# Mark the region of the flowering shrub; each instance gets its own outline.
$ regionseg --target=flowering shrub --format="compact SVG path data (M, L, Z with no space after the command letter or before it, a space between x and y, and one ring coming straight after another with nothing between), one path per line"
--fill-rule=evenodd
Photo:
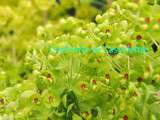
M37 34L42 37L37 39L42 39L43 39L50 36L54 37L70 31L75 25L71 26L67 28L64 26L70 23L62 24L63 22L63 18L60 23L57 22L59 18L70 16L74 16L78 18L83 18L88 21L93 19L95 15L102 12L102 11L91 5L91 1L89 0L87 1L89 2L81 1L80 2L73 0L69 0L70 2L65 1L67 0L59 0L59 2L56 0L13 0L15 1L9 0L1 0L0 3L0 54L1 52L0 61L0 73L3 73L0 76L2 80L2 85L0 85L0 90L2 90L6 87L15 85L17 82L21 82L22 81L21 76L24 76L23 62L27 47L32 45L37 38L35 37L37 28L39 32ZM43 26L47 23L51 23L45 26L46 30L44 34L39 33L40 31L43 32L43 30L41 26ZM72 14L75 10L75 15L71 15L68 11L68 8L69 10ZM102 4L103 10L106 7ZM54 30L53 27L53 23L54 25ZM74 8L73 10L70 8ZM47 31L47 35L46 37L46 33ZM92 2L95 3L95 1Z
M142 0L136 2L132 2L129 0L118 0L112 3L112 6L103 14L96 15L95 22L91 22L73 17L68 17L60 20L57 24L52 24L49 20L45 25L37 26L37 34L33 36L34 42L33 40L27 48L25 57L19 67L19 77L14 77L14 83L1 81L6 79L5 71L1 71L0 78L2 86L0 93L0 119L5 120L11 119L20 120L102 120L156 120L160 118L159 107L160 109L160 91L159 93L160 85L160 64L159 47L160 17L158 13L160 11L160 7L157 3L154 6L148 5L148 1ZM106 49L106 51L99 53L90 52L86 54L82 52L76 53L67 53L51 52L50 47L57 47L61 48L66 47L77 47L94 48L102 46L102 49ZM105 46L111 46L115 48L124 48L145 47L149 51L145 54L133 53L121 53L118 49L114 49L112 52ZM46 3L37 2L42 4L41 9L48 9L43 6ZM8 62L1 59L2 63ZM6 68L5 63L3 68Z

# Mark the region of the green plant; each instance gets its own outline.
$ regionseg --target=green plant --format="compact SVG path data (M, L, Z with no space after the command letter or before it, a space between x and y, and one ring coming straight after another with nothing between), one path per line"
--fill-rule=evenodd
M0 92L0 119L31 120L131 120L157 120L160 116L159 109L160 95L159 91L160 87L159 80L160 80L159 47L160 17L157 11L160 10L160 5L149 6L147 1L141 0L138 2L132 2L129 0L118 0L113 2L111 7L103 14L96 15L95 22L91 22L76 18L72 16L60 20L53 23L47 20L47 22L43 25L35 26L36 30L36 34L31 37L34 41L31 41L26 51L25 57L17 68L20 75L20 77L15 73L14 82L11 78L9 82L6 79L8 72L6 76L4 68L7 69L11 59L4 60L5 56L0 59L1 65L5 65L0 70L0 78L4 81L0 84L4 84ZM81 52L77 53L63 53L50 51L52 46L61 48L66 47L83 47L93 49L91 48L99 47L105 51L101 53L94 53L90 51L86 53ZM106 46L110 46L114 48L123 48L146 47L149 51L145 54L120 53L117 49L113 52L109 52ZM39 3L40 5L38 9L43 10L50 10L50 4ZM65 4L58 0L58 4Z

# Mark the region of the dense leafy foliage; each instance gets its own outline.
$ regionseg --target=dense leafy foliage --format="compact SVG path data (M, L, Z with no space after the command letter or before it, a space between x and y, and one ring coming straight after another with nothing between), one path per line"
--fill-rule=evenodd
M74 16L78 18L82 18L89 21L92 20L97 13L101 13L102 11L97 9L97 8L90 6L91 2L90 0L86 1L87 0L79 2L74 0L60 0L60 4L55 0L20 0L1 0L0 3L0 54L1 52L0 60L0 64L2 67L1 66L0 70L3 74L5 70L6 75L1 75L1 76L3 80L3 85L0 86L0 89L4 89L7 86L11 86L22 80L18 75L23 76L23 70L21 70L21 65L23 61L24 57L25 52L26 54L26 49L28 46L32 46L32 42L37 39L36 32L38 27L39 31L42 28L37 26L42 26L48 23L50 23L54 24L54 28L52 29L48 24L48 31L52 36L53 37L60 35L67 32L70 28L62 30L65 26L60 24L56 21L62 17L66 17L71 15L67 12L70 8L74 8L76 12ZM73 13L72 11L69 12Z
M0 28L0 33L1 46L0 50L2 54L0 64L0 119L5 120L15 119L16 120L158 120L160 117L160 91L160 55L159 46L160 38L159 34L160 30L160 6L154 2L153 6L148 3L153 1L138 0L140 1L122 0L114 1L109 9L101 15L97 7L104 7L101 11L105 10L105 0L96 5L97 0L89 1L82 1L82 6L77 5L77 2L70 0L66 2L66 0L56 0L52 3L38 0L28 1L23 0L17 5L15 2L2 0L3 5L11 3L10 7L6 6L0 6ZM65 53L57 52L50 49L54 47L62 48L67 47L77 47L91 48L100 47L101 53L95 53L91 51L74 53L70 52ZM134 53L122 53L118 51L110 52L106 46L117 48L147 47L148 52L144 54ZM93 12L86 14L82 13L78 14L77 11L84 11L78 7L82 7L87 13L86 7ZM93 16L99 12L94 21L92 21ZM54 6L57 11L54 13L52 7ZM60 18L64 16L67 18ZM87 19L80 19L87 17Z

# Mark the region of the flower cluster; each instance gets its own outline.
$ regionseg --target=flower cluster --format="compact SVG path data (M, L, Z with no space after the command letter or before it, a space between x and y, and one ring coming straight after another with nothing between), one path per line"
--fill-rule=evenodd
M160 30L159 14L160 6L156 5L152 6L148 5L146 0L115 0L112 4L103 14L98 14L93 21L88 21L76 16L80 15L74 7L75 6L81 9L83 17L94 17L88 15L80 4L74 0L54 0L53 4L46 0L32 0L27 2L24 0L18 4L22 8L13 8L16 12L7 7L3 8L0 12L6 10L7 16L3 15L2 23L0 19L0 27L3 26L0 32L2 43L9 37L9 41L3 46L2 55L8 52L7 45L12 45L9 43L14 43L9 57L6 56L0 57L0 82L0 119L5 120L13 119L14 120L155 120L160 118L159 108L160 110L160 90L160 58L159 43L160 38L159 34ZM58 48L64 48L68 46L76 48L82 47L91 49L101 47L105 52L95 53L91 52L88 54L61 53L51 52L50 48L54 46ZM19 39L26 40L25 43L19 45L19 50L23 45L28 48L24 52L26 57L18 56L19 59L24 58L18 63L15 57L18 54L15 45ZM92 7L102 7L105 2L98 3L94 0L90 4L90 0L82 2L90 10L95 13ZM140 48L148 54L130 53L129 50L134 50ZM57 21L51 20L55 17L59 18L62 15L66 16L65 11L71 17L63 18ZM127 49L127 53L121 55L122 48ZM55 10L55 16L53 15L52 7L57 8L58 14ZM43 13L43 20L40 18ZM23 14L19 14L24 10ZM17 29L13 30L14 26ZM57 7L61 5L63 7Z

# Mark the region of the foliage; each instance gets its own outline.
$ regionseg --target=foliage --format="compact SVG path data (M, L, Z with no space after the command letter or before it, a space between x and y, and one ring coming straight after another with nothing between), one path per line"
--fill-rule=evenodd
M20 13L22 9L13 11L8 7L1 7L0 9L5 9L7 14L1 21L0 24L4 29L2 29L2 37L1 38L3 42L1 51L4 52L1 59L0 85L2 86L0 93L0 119L8 120L12 119L19 120L158 120L160 116L159 110L160 106L160 86L159 82L160 78L160 68L159 43L160 38L159 34L160 30L160 15L158 14L160 10L160 6L157 4L150 6L146 0L141 0L138 2L133 2L129 0L118 0L113 2L111 7L105 12L96 16L95 21L90 21L71 16L52 22L55 16L49 15L49 19L43 21L41 18L41 11L47 11L51 12L51 4L40 2L38 2L37 8L30 6L29 10L35 10L35 17L28 15L28 11ZM25 49L24 49L25 55L21 61L18 66L14 66L11 62L14 51L7 59L6 49L17 40L17 44L22 37L26 44ZM66 47L84 47L89 48L100 47L103 52L99 53L95 53L91 52L87 53L82 52L76 53L69 52L67 53L60 53L55 51L51 51L52 46L61 48ZM141 46L140 47L147 47L149 51L145 54L137 54L115 52L117 54L111 54L105 46L124 48ZM24 32L21 37L22 33L13 34L13 37L7 35L7 30L9 33L9 26L15 29L19 32ZM15 18L6 26L8 20L12 18L15 14L19 14L22 21L19 24ZM65 4L74 3L74 1L69 2L63 3L59 1L52 4ZM12 38L10 42L6 43L7 37ZM19 28L18 26L24 23L28 24ZM25 48L22 43L19 47ZM11 71L9 65L13 66ZM25 7L25 4L19 6ZM67 6L61 7L65 9ZM15 77L7 77L11 75Z

